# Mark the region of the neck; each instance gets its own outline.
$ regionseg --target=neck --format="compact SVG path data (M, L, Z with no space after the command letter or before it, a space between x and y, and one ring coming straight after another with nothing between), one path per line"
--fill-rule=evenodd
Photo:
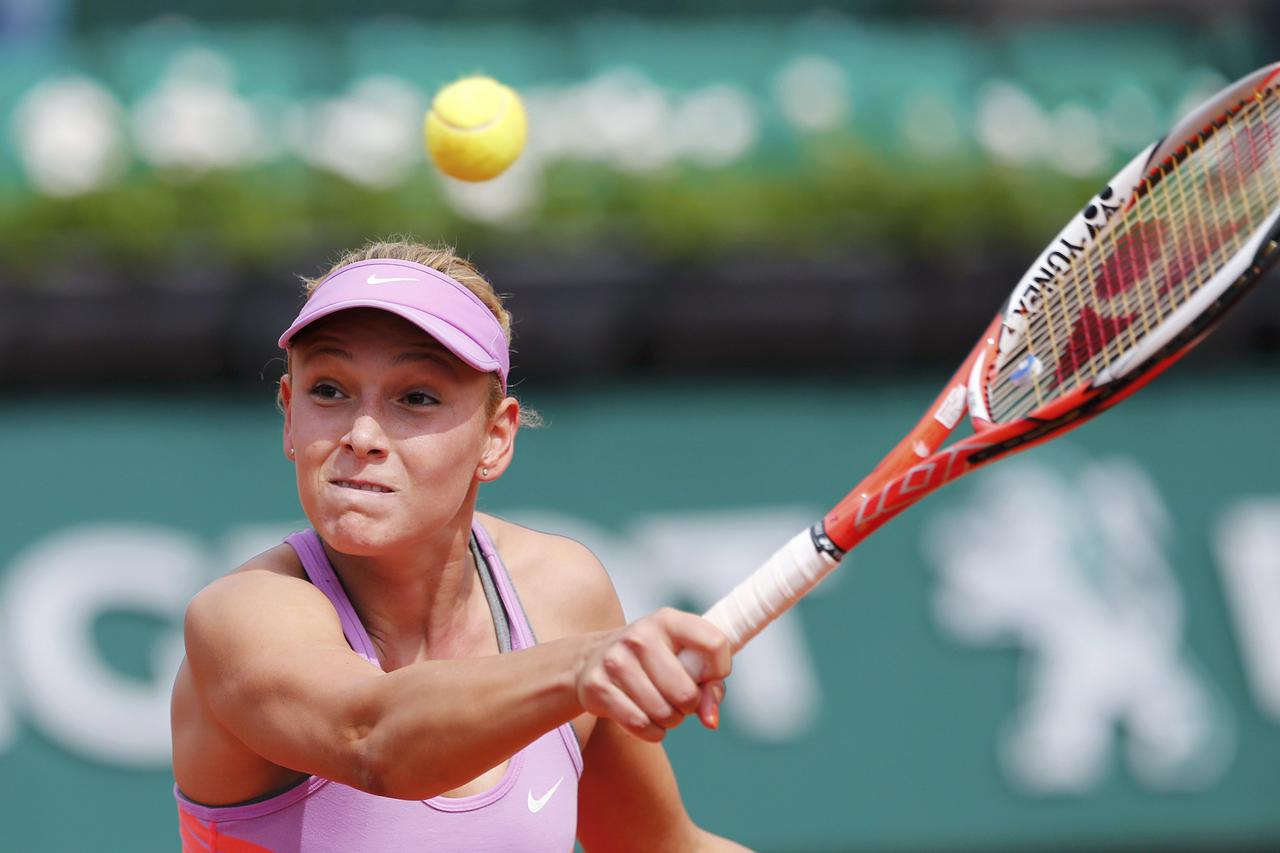
M449 525L427 539L415 542L401 553L369 557L343 554L323 546L378 654L384 670L390 671L421 660L463 657L497 650L491 616L470 550L470 512L462 523Z

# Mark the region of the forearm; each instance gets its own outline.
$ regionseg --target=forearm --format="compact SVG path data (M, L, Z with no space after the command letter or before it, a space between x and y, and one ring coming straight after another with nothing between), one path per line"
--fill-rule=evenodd
M424 799L451 790L503 762L542 734L583 713L574 683L577 671L600 635L589 634L559 640L517 652L475 659L432 661L412 665L372 680L367 696L360 697L360 716L367 719L363 750L367 771L367 788L380 795L408 799Z

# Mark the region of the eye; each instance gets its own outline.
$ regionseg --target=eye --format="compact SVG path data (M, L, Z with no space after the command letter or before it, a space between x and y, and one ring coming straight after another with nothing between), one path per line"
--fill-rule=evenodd
M414 391L407 394L403 397L404 402L411 406L417 407L428 406L438 403L438 400L427 393L422 391Z
M311 392L312 396L324 400L336 400L343 396L341 391L336 387L327 383L318 383L312 387Z

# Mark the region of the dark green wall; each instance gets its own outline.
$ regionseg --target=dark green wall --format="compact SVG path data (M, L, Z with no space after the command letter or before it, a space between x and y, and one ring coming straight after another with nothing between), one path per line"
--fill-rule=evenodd
M869 540L822 590L740 656L721 732L679 730L668 741L689 808L703 824L766 850L1027 848L1106 842L1141 850L1193 843L1280 843L1280 690L1266 686L1280 671L1280 649L1258 641L1269 622L1280 622L1280 396L1275 372L1210 377L1175 371L1147 392L1066 440L989 469L916 507ZM176 847L176 825L165 762L165 703L181 605L200 583L299 524L300 515L269 397L84 395L68 388L44 399L9 400L0 411L0 460L6 483L0 502L0 770L6 849L157 851ZM641 386L529 395L551 426L521 436L515 468L482 495L484 508L583 537L611 567L632 616L665 601L699 608L849 487L912 421L933 390L925 383L895 388L827 385Z

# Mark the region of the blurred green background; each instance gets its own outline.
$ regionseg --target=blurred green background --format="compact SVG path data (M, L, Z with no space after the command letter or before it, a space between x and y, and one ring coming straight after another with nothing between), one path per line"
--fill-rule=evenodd
M609 567L632 617L667 602L700 609L837 497L909 426L1039 249L1119 166L1220 85L1279 56L1280 13L1247 0L1090 2L614 3L95 2L0 0L0 463L9 477L0 498L0 781L6 850L163 850L178 846L168 763L167 705L184 603L200 585L304 523L277 440L275 337L300 304L300 280L366 238L400 234L458 245L508 295L516 320L515 387L551 424L522 436L517 466L482 497L487 509L587 541ZM1143 395L1061 446L1046 447L928 500L867 543L832 584L742 653L721 733L678 731L669 744L691 812L708 827L766 850L1274 849L1280 840L1280 586L1280 289L1270 280L1194 355ZM477 71L516 86L530 111L530 145L507 175L474 187L443 179L424 160L421 119L436 87Z

